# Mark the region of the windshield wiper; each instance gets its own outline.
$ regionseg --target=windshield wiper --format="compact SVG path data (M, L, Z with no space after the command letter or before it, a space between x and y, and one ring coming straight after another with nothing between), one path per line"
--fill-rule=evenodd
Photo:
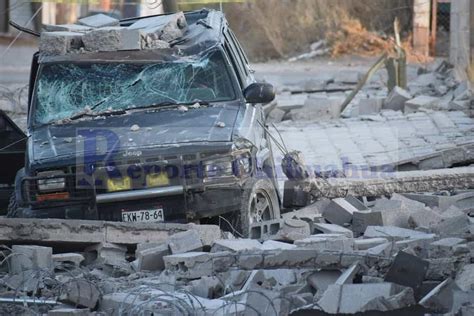
M180 103L172 101L165 101L156 103L152 103L148 105L146 105L135 107L127 108L127 110L144 109L150 108L167 109L173 108L181 106L191 106L197 103L198 103L202 106L206 106L211 104L207 101L203 101L197 100L196 101L190 102Z
M121 109L119 110L105 111L96 113L88 112L82 112L75 115L69 118L68 119L72 121L75 120L82 118L86 116L91 117L106 116L117 115L121 115L126 114L126 110Z

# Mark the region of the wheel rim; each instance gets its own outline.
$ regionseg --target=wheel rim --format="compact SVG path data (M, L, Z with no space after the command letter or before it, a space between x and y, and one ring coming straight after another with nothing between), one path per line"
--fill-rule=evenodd
M250 204L250 224L264 221L272 219L273 209L272 203L268 193L262 190L257 190L253 195Z

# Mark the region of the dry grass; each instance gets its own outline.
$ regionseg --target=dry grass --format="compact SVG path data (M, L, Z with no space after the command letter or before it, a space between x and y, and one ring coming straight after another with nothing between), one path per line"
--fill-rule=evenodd
M411 29L412 0L293 0L289 1L277 0L249 0L244 3L225 4L224 10L232 27L253 60L259 60L273 58L284 58L302 52L307 51L311 43L326 38L328 34L339 34L342 39L344 34L349 34L357 38L362 46L367 46L366 50L383 48L387 45L378 34L391 34L393 30L393 22L396 16L400 19L402 30L406 31ZM335 47L335 51L350 53L349 47L345 47L341 44ZM370 39L369 43L361 43L365 39ZM404 31L405 38L409 34ZM362 32L358 36L357 32ZM354 26L355 30L351 30Z

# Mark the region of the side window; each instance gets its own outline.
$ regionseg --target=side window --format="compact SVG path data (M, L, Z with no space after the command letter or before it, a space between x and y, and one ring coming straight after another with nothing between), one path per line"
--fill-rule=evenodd
M243 79L245 79L242 81L246 83L246 79L248 75L248 72L245 66L244 61L238 51L238 49L235 44L232 38L228 32L225 32L225 39L227 44L228 44L231 51L236 61L236 63ZM245 84L244 87L246 86Z
M230 47L226 40L224 47L226 54L228 57L231 63L236 75L242 90L245 85L244 80L241 72Z

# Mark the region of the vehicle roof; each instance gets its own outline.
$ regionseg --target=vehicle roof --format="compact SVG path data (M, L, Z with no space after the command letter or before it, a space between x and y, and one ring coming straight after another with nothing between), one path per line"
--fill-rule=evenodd
M192 56L199 57L205 55L224 41L223 32L227 26L227 22L222 12L210 9L202 9L200 10L184 12L188 26L184 36L170 43L170 48L150 49L131 51L97 52L92 52L76 54L70 54L58 56L45 56L39 60L42 63L76 61L112 61L135 62L138 60L175 60ZM124 19L120 21L120 26L127 27L139 20L153 17L166 16L167 14L157 15Z

